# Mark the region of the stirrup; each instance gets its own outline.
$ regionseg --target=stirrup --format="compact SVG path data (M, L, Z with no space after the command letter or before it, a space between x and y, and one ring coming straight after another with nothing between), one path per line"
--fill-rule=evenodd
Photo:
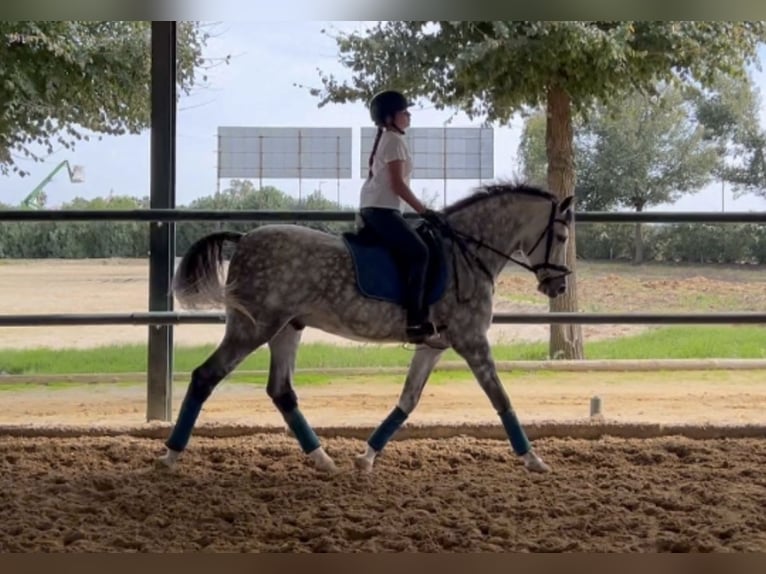
M429 321L424 321L423 323L407 326L406 331L409 342L414 343L421 343L425 341L430 337L438 335L439 333L435 325Z

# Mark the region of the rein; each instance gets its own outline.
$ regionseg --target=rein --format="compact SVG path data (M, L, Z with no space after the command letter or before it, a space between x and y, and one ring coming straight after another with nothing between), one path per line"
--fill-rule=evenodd
M546 249L544 262L536 265L530 265L517 259L510 254L505 253L482 240L455 229L444 219L443 224L438 226L441 233L453 239L467 264L472 269L475 263L483 273L494 283L494 277L480 256L469 250L466 241L476 244L480 248L484 248L535 273L542 269L551 269L562 273L554 278L557 278L569 275L573 272L566 266L550 263L549 260L553 242L553 227L556 222L568 225L567 221L556 217L557 204L553 202L548 223L529 251L529 254L533 253L540 245L544 237L546 237L545 249ZM459 295L458 274L455 272L456 287ZM453 266L456 256L453 249Z

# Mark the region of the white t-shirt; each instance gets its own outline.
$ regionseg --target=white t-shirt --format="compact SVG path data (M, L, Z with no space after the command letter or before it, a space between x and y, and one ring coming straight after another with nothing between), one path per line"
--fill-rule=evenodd
M404 136L394 131L385 130L381 136L377 149L373 158L372 171L372 177L367 179L361 187L360 208L369 207L378 207L395 209L402 211L406 204L392 189L387 163L396 160L404 160L403 171L403 179L409 186L412 169L412 160L408 145Z

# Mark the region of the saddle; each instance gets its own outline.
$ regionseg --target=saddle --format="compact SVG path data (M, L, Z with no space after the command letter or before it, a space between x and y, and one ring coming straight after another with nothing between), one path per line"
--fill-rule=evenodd
M355 270L357 290L364 296L373 299L390 302L404 306L406 289L404 269L403 264L385 245L381 244L373 233L361 226L356 231L343 233L342 238L349 251ZM445 243L441 234L426 222L422 221L414 228L428 247L429 255L429 262L426 273L425 303L430 306L440 300L444 295L449 276Z

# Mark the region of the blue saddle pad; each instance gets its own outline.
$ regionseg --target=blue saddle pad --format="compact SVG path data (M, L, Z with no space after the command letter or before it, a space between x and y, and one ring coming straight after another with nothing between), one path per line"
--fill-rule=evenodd
M401 305L405 304L405 289L403 272L392 253L385 247L376 243L362 233L347 232L343 234L343 239L350 253L355 269L357 286L361 294L367 297ZM440 238L421 232L421 236L429 247L430 258L427 274L425 303L431 306L444 295L448 277L448 272Z

